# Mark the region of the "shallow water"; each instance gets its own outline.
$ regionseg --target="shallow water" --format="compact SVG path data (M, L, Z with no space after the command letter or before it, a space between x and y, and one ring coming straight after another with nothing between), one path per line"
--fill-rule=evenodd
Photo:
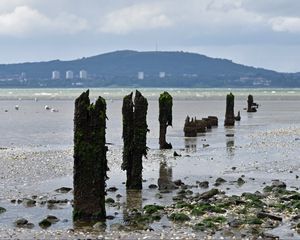
M109 193L108 196L116 199L116 194L122 194L120 200L121 208L107 207L108 215L115 215L115 219L107 221L109 231L111 224L124 221L124 215L130 208L140 208L146 204L155 203L162 205L172 204L172 197L176 191L164 194L162 200L155 197L158 190L147 189L150 184L157 184L159 178L180 179L186 183L192 185L199 181L209 180L211 187L217 177L221 176L228 181L219 188L230 194L239 194L243 192L260 190L273 179L279 179L286 182L288 186L300 187L295 175L300 175L300 141L296 140L300 137L300 89L291 90L237 90L237 100L235 104L235 111L240 110L242 119L234 128L223 128L226 90L206 89L202 91L198 89L176 89L170 91L174 98L173 119L173 127L168 129L167 141L171 142L174 148L182 157L173 158L173 150L158 151L158 105L157 98L161 90L145 89L145 95L149 96L149 109L147 119L150 131L148 135L149 156L144 161L143 177L146 181L142 193L126 193L124 182L126 174L120 170L122 149L121 131L122 133L121 97L128 93L128 89L97 89L92 91L93 97L100 92L107 98L107 141L109 145L108 161L110 169L107 187L116 186L119 190L115 193ZM6 166L0 171L2 178L0 204L9 211L0 216L0 226L12 228L14 220L19 217L25 217L36 225L44 217L50 214L66 220L53 225L50 229L67 229L73 227L71 203L61 205L61 209L49 209L46 205L26 208L21 204L10 204L9 199L27 197L33 195L44 196L48 198L72 199L72 194L58 194L53 191L62 186L72 187L72 160L73 122L74 103L70 100L80 94L81 90L58 90L35 90L11 90L12 93L3 94L0 103L0 131L3 135L0 139L0 147L5 149L0 151L0 162ZM184 138L183 130L184 120L187 115L199 118L211 115L219 116L219 127L215 128L203 135L196 138ZM247 105L246 97L250 91L260 105L257 113L248 113L242 109ZM154 229L173 226L166 218L152 225ZM246 183L241 187L234 182L240 175L245 175ZM55 108L58 112L45 111L45 105ZM193 188L193 192L201 192L206 190ZM234 133L234 137L226 137L226 133ZM39 91L43 91L48 94L36 95ZM20 106L18 111L14 109L15 104ZM49 94L59 93L48 99ZM32 100L38 95L38 101ZM23 164L17 171L13 171ZM202 145L209 144L208 148Z

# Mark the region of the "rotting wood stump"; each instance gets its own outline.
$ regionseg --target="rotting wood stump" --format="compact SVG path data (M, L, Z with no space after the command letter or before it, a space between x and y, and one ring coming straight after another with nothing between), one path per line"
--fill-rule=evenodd
M258 104L253 102L255 101L254 100L252 95L248 95L248 99L247 101L248 105L247 112L257 112L257 110Z
M230 94L227 94L226 101L226 110L225 117L224 126L234 126L235 122L234 109L234 96L231 92Z
M172 149L172 144L166 142L166 138L167 128L168 126L172 126L172 111L173 101L172 96L167 92L165 92L160 95L159 100L159 120L160 126L159 139L159 143L160 149Z
M105 204L105 191L107 176L107 171L108 171L106 154L107 150L105 137L106 131L106 102L101 96L96 100L95 104L90 104L89 91L86 91L77 98L75 102L74 127L74 199L73 220L105 220L106 215Z
M127 176L126 187L128 189L142 189L142 158L147 155L147 147L146 145L148 128L146 119L148 107L148 103L146 98L138 91L136 91L134 102L132 101L133 93L130 94L124 97L123 102L122 112L123 118L123 140L124 144L123 151L123 162L121 168L126 171Z

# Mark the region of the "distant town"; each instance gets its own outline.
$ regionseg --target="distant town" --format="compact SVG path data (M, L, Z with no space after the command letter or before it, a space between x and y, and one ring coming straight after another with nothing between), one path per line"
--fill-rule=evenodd
M99 55L87 58L83 58L70 61L61 61L57 60L46 62L11 64L4 64L0 65L0 87L22 87L26 88L35 87L142 87L300 87L300 73L282 73L265 69L252 67L234 63L231 60L211 58L200 54L181 52L140 52L127 50L125 51L118 51Z

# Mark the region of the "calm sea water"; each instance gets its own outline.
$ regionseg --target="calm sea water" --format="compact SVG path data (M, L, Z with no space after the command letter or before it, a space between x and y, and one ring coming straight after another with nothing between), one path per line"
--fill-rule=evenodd
M298 99L300 95L300 88L293 88L289 89L285 88L265 89L267 88L250 89L242 88L244 89L218 88L162 88L143 88L139 90L149 99L157 99L162 91L167 90L176 100L186 100L191 99L196 100L200 99L217 100L224 100L224 95L231 91L234 92L237 99L244 99L249 93L253 93L257 99L272 100L278 100L282 99L289 100ZM79 96L81 92L87 89L73 88L64 88L42 89L0 89L0 99L7 100L11 100L24 99L31 100L35 98L39 99L64 100L72 100ZM122 99L128 92L136 90L129 88L90 88L91 97L94 98L100 95L108 100L115 99Z
M245 133L249 131L269 128L270 129L300 123L300 89L140 89L143 95L147 97L149 102L149 107L147 119L150 131L148 138L148 144L150 148L158 148L157 140L158 136L158 95L165 90L169 91L174 100L173 116L174 120L173 127L168 129L168 135L175 148L180 148L184 147L183 129L184 121L187 115L199 118L211 115L219 116L220 126L212 135L216 136L225 131L223 127L226 94L231 91L236 95L235 111L241 110L242 119L240 127L234 131L241 131ZM62 148L72 145L73 137L73 125L74 99L80 95L85 89L0 89L0 131L3 136L0 140L1 147L16 146L26 146L31 147L46 146L54 148ZM90 94L92 102L98 96L104 97L107 101L107 142L118 146L122 144L121 134L122 130L122 118L121 114L122 98L133 89L109 88L107 89L91 89ZM243 109L247 104L246 100L249 93L253 94L255 99L261 106L258 112L254 114L247 114ZM45 105L58 110L58 112L45 111ZM20 106L18 111L14 109L16 105Z

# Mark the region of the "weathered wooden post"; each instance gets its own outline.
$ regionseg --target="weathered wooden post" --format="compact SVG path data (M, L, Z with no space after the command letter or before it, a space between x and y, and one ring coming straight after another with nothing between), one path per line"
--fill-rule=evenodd
M254 112L258 111L256 110L255 105L256 107L259 106L255 103L254 102L253 96L252 95L248 95L248 99L247 101L248 105L247 112Z
M226 107L225 120L224 125L227 126L234 126L235 122L234 109L234 96L231 92L230 94L227 94L226 101Z
M241 119L240 111L239 110L237 116L235 116L235 121L240 121Z
M122 170L126 170L127 178L126 185L127 189L131 184L133 180L132 179L131 173L133 157L133 135L134 131L133 118L133 113L134 109L132 98L133 93L131 93L123 98L122 114L123 118L123 134L122 134L124 146L123 147L123 160L122 167L121 165Z
M172 111L173 101L172 96L167 92L165 92L160 95L159 100L159 121L160 125L159 140L160 149L172 149L172 144L166 142L166 138L167 128L168 126L172 126Z
M146 139L148 128L146 119L148 107L147 99L143 97L139 91L136 91L135 99L134 100L134 105L132 102L132 93L124 97L123 102L123 106L122 110L123 116L123 139L124 143L123 154L123 158L122 169L127 171L127 178L126 185L127 189L142 189L142 157L147 155Z
M74 129L74 201L73 220L104 220L106 216L105 203L105 182L107 178L106 172L108 171L106 155L107 150L105 137L106 121L106 102L101 96L96 100L95 104L90 104L89 91L86 91L77 98L75 102Z

